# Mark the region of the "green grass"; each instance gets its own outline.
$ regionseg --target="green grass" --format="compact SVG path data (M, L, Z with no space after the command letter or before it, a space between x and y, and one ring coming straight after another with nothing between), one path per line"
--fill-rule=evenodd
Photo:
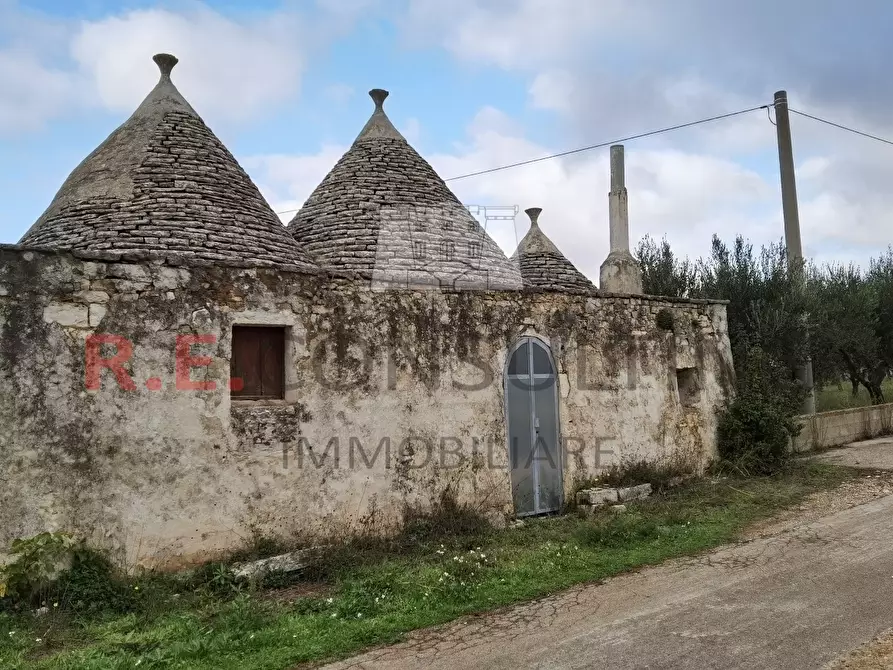
M38 618L30 614L0 614L0 668L75 669L159 668L281 670L303 663L348 655L371 645L396 641L412 629L443 623L460 616L532 599L584 582L591 582L673 557L694 553L735 539L746 525L797 503L811 492L832 487L857 474L847 469L799 464L771 478L705 480L631 506L625 514L601 513L586 517L575 515L529 521L521 527L497 532L480 532L390 546L343 547L329 557L321 571L308 577L329 582L330 592L289 603L260 598L257 592L235 593L225 579L212 581L214 588L198 587L185 578L145 578L128 586L133 592L122 612L109 610L79 616L48 604L50 613Z
M839 386L835 384L830 384L819 390L816 395L816 403L817 411L822 412L868 406L872 403L870 397L865 389L861 385L856 396L852 395L851 386L848 382ZM893 379L889 378L881 385L885 398L889 402L893 402Z

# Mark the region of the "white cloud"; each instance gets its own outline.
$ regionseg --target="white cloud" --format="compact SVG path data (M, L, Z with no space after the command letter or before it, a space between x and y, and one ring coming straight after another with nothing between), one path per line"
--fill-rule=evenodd
M352 27L362 11L371 8L369 0L355 0L347 5L320 0L318 14L302 14L288 9L231 18L198 1L188 4L183 10L155 9L124 11L90 21L64 21L6 4L0 6L0 87L5 93L0 99L0 133L9 134L41 128L48 120L93 106L126 114L134 109L158 80L158 70L150 58L157 52L171 52L181 60L172 76L201 114L212 119L242 121L262 115L264 111L293 98L299 91L309 55ZM347 96L344 86L338 91L332 88L329 93Z
M0 90L13 93L0 96L0 135L40 129L46 120L63 115L67 111L65 107L58 104L60 100L76 99L78 92L77 80L68 73L44 65L31 53L18 53L14 50L0 51Z
M893 7L885 0L861 0L858 9L830 0L777 2L762 0L719 6L712 0L614 2L459 0L461 12L433 0L412 0L402 28L412 44L438 43L460 63L499 68L526 77L530 107L554 112L560 148L593 144L772 102L773 91L786 86L793 107L886 137L893 137L893 92L883 65L893 59L893 46L883 26L893 20ZM775 129L764 110L627 143L632 235L667 233L676 249L696 255L709 253L709 237L714 231L727 239L740 233L759 243L782 238ZM798 179L803 247L820 261L839 259L864 263L893 241L893 153L890 148L793 115L794 154L803 167ZM557 207L543 201L545 225L553 215L573 223L581 238L567 237L577 249L582 238L589 251L575 251L591 273L602 255L578 214L562 202L590 200L596 173L580 184L595 160L587 154L565 161L567 175L543 164L506 172L518 179L514 190L497 175L476 178L476 185L457 181L457 188L478 199L476 190L490 191L495 198L510 198L512 193L538 194L557 201ZM458 173L542 155L547 149L523 143L523 130L477 135L475 146L459 147L459 155L443 158L446 173Z
M761 173L729 159L703 152L671 147L641 147L631 144L626 151L626 182L629 190L631 246L647 234L658 239L666 235L677 254L697 257L707 255L713 233L730 242L739 233L758 246L782 239L783 229L777 172ZM449 182L450 186L466 205L519 208L515 221L489 221L487 230L508 254L512 253L529 226L523 209L542 206L541 227L576 266L597 282L600 265L608 252L608 211L609 169L607 148ZM843 158L819 154L800 161L800 210L805 252L820 262L853 260L862 264L889 244L889 232L879 237L893 204L893 196L860 197L857 186L867 178ZM520 124L500 110L484 106L469 124L465 138L450 151L425 156L441 176L450 178L554 153L554 149L529 140ZM305 156L260 156L244 161L277 211L297 209L345 151L348 146L326 146L317 154ZM893 163L883 172L880 156L871 159L879 181L893 178ZM292 219L293 213L282 215L283 222Z
M156 82L159 74L150 58L157 52L174 53L181 61L174 73L175 82L189 92L189 99L200 112L211 110L215 116L240 120L253 116L266 106L284 101L297 93L306 58L301 51L303 27L298 17L285 13L272 14L251 21L237 22L223 16L204 6L198 6L188 12L176 13L166 10L140 10L94 22L84 23L72 40L71 52L79 67L92 82L103 107L124 112L132 111Z
M520 0L513 2L498 0L456 0L446 3L435 0L409 0L409 11L399 20L409 44L425 44L434 39L461 60L491 64L508 69L540 66L544 62L560 62L568 53L588 41L615 29L617 20L630 13L621 0L600 0L596 2L581 2L577 0Z
M572 107L571 103L577 83L573 74L565 70L552 70L537 74L530 85L528 92L532 106L536 108L561 112L566 114L571 111Z
M60 117L70 110L62 101L77 100L80 81L54 63L66 55L67 26L53 18L35 11L19 8L13 1L0 1L0 91L0 136L40 129L48 119Z
M421 136L421 125L419 119L412 117L407 119L404 125L399 130L409 143L414 145L418 143Z
M248 157L239 161L256 182L260 190L284 223L288 223L307 198L349 147L329 145L322 147L317 154L301 156L287 155L268 155Z
M775 239L782 226L775 210L774 188L754 172L715 157L672 150L627 151L627 183L630 190L631 235L633 244L646 233L659 237L667 233L679 252L694 255L702 254L713 232L748 230L759 239ZM563 160L549 160L527 166L449 182L451 187L466 205L519 207L515 222L491 221L487 230L509 255L528 228L523 210L536 205L544 209L540 225L565 254L584 272L597 281L599 267L608 252L607 195L610 183L607 150ZM451 152L426 156L438 173L447 178L551 153L550 149L525 139L522 128L500 110L486 106L469 125L467 138ZM298 208L347 148L330 146L311 156L261 156L242 161L255 176L277 211ZM285 222L294 216L290 213L282 217Z

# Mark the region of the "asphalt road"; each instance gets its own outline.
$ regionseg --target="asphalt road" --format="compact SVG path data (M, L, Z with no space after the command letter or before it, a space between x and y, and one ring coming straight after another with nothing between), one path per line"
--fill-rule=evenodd
M609 580L605 584L580 587L537 602L414 634L409 641L328 666L329 670L414 669L562 670L602 668L623 669L742 669L777 670L819 668L893 626L893 495L789 528L773 536L723 548L696 558L679 560Z

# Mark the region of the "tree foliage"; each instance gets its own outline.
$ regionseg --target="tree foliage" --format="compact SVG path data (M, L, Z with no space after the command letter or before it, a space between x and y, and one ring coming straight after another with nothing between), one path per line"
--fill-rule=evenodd
M768 474L780 468L789 458L789 440L800 431L794 420L805 391L792 380L786 367L757 345L738 347L736 363L739 370L736 397L720 415L717 432L719 454L723 462L744 475L757 475Z
M647 236L637 247L637 256L642 267L645 293L682 297L729 299L729 336L735 352L739 376L749 348L758 347L762 354L792 370L805 349L812 356L815 384L850 382L855 394L862 385L875 403L885 402L881 384L893 369L893 248L889 248L864 269L851 265L812 265L790 269L783 243L770 244L757 251L740 235L730 245L713 236L710 256L693 261L675 255L666 239L659 243Z

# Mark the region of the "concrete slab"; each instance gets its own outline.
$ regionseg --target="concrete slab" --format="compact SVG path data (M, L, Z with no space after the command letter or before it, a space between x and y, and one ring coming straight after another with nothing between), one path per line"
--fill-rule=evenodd
M880 438L859 442L808 457L812 460L831 464L869 469L893 470L893 435Z
M545 599L484 616L463 619L442 628L417 632L406 642L328 666L330 670L414 669L569 670L600 668L635 670L753 669L794 670L819 668L893 626L893 495L790 528L777 535L719 549L696 558L677 560L597 585L582 586Z

